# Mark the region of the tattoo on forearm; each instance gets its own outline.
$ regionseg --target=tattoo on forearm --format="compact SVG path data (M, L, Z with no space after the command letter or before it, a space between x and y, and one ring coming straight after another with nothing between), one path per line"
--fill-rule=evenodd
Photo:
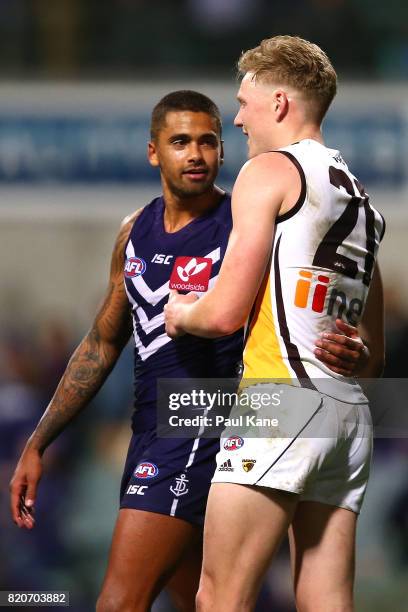
M53 397L37 428L32 437L32 441L42 450L47 446L74 417L95 395L111 370L116 360L115 356L105 354L100 349L98 329L94 326L75 352L72 357Z

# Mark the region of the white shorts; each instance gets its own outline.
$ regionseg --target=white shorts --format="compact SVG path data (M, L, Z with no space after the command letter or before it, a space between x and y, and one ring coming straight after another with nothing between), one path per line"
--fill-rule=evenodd
M358 404L346 403L312 390L285 385L259 384L245 390L250 399L265 392L276 400L280 398L279 406L251 408L234 407L229 418L235 419L228 423L221 440L221 449L217 456L217 467L212 482L217 483L223 482L261 486L290 492L300 495L300 500L315 501L348 509L356 513L360 511L368 480L372 451L372 424L368 403Z

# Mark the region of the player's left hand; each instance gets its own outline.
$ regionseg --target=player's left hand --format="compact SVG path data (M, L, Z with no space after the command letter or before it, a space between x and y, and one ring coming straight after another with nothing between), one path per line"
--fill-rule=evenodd
M199 297L194 293L184 294L180 294L175 290L170 291L170 292L168 303L164 306L165 324L165 329L168 336L173 339L181 336L186 333L182 327L182 317L189 305L197 301Z
M320 339L315 342L316 347L315 356L330 369L339 374L349 377L358 376L359 372L365 367L369 359L369 350L360 337L357 328L344 322L340 319L336 319L336 326L339 332L323 332Z

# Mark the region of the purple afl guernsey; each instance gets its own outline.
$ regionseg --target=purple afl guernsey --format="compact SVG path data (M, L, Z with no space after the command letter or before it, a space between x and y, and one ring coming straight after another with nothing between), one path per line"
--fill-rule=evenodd
M132 423L135 433L156 427L156 411L157 378L231 378L237 375L242 353L242 335L240 331L230 336L213 340L186 335L172 341L165 332L163 307L167 303L170 289L176 289L181 292L193 291L200 295L212 287L217 278L227 245L232 224L230 195L224 194L217 206L174 233L167 233L164 228L164 202L162 197L157 198L147 205L135 221L126 246L126 258L124 271L125 285L132 311L135 347L135 410Z

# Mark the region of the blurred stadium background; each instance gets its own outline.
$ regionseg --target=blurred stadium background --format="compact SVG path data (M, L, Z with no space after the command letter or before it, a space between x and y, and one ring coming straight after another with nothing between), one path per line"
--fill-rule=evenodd
M338 147L365 185L374 203L386 218L388 226L381 254L387 301L387 377L406 377L408 326L408 296L406 246L408 238L408 4L393 0L188 0L149 2L145 0L1 0L0 5L0 422L0 589L69 589L73 612L92 611L104 569L117 506L119 479L128 442L132 387L130 346L103 390L85 413L46 453L47 472L40 489L36 529L30 533L18 531L8 513L8 481L23 443L47 403L73 349L87 329L106 285L110 255L120 220L161 190L157 177L145 160L150 110L162 95L179 88L195 88L213 97L223 111L226 160L218 183L228 189L245 157L245 140L231 125L236 108L235 63L241 50L257 44L261 38L280 33L298 34L322 45L333 61L340 77L340 93L324 127L327 145ZM402 437L376 440L372 477L361 519L358 539L357 610L363 612L402 611L407 609L408 545L408 442ZM268 578L258 610L294 611L285 547ZM154 610L171 610L163 597Z

